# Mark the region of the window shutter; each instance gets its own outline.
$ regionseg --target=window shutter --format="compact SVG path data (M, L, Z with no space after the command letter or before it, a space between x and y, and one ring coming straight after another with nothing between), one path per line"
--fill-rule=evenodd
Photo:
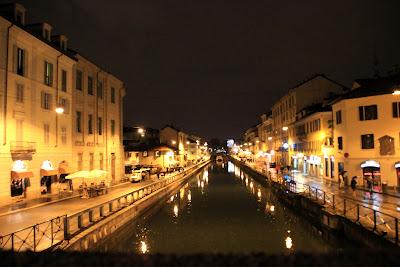
M53 64L50 64L49 62L49 85L52 86L53 86Z
M41 107L44 108L44 92L41 92Z
M18 49L16 45L13 45L13 60L12 69L15 74L17 71L17 63L18 55L17 57Z
M23 75L24 77L28 77L29 70L28 65L28 55L29 55L27 50L22 50L24 51L23 54L23 59L24 63L23 63L24 65L23 66L24 70Z
M362 121L364 120L364 107L363 106L359 106L359 120Z
M392 104L392 108L393 118L397 118L399 117L398 114L398 104L399 103L395 102L393 103Z

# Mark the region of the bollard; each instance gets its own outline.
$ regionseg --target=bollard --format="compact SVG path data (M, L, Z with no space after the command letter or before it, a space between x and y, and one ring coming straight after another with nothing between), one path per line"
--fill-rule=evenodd
M53 219L51 219L50 223L51 221L51 245L53 245L54 241L54 237L53 230L54 232L53 225Z
M343 208L344 206L343 211L343 215L346 216L346 199L344 199L343 204Z
M323 203L325 206L326 202L326 193L327 192L323 191Z
M94 220L93 219L93 210L89 210L89 221L91 224Z
M100 217L104 217L104 206L100 206L99 213L100 213Z
M67 240L69 239L69 227L68 218L66 215L63 220L64 224L64 239Z
M399 239L398 226L398 218L395 218L395 244L398 244Z
M335 195L332 196L333 210L335 210Z
M33 234L34 238L33 243L33 251L36 252L36 226L37 226L39 225L34 225L33 228Z
M373 231L377 230L376 229L376 210L373 210L374 220L374 226Z
M82 226L82 214L79 214L77 218L78 228L78 229L82 228L83 224Z
M357 204L357 221L355 222L358 222L360 218L359 217L359 204Z
M109 202L109 212L112 212L113 210L113 202Z

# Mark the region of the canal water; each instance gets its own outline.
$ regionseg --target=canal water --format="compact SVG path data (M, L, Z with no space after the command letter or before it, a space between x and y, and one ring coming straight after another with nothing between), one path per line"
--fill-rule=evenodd
M141 218L129 223L96 248L97 251L140 253L173 253L177 254L200 253L239 253L262 252L273 254L279 253L306 252L325 252L340 249L340 244L329 244L319 236L318 231L278 202L270 190L261 186L232 162L221 165L211 164L189 179L187 183L159 205L153 208Z

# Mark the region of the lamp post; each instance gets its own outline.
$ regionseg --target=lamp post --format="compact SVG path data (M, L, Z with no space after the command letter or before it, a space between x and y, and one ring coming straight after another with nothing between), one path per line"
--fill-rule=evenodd
M55 110L56 114L56 145L54 146L58 147L58 115L60 115L64 113L64 108L61 106L57 106Z

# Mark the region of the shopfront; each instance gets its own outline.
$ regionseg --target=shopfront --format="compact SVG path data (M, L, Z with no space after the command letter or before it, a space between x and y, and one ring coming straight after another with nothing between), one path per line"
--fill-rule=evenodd
M63 161L59 163L58 171L59 175L59 181L60 185L63 185L62 188L63 191L73 191L73 189L72 180L67 179L64 177L68 176L71 172L69 165L67 161L63 160Z
M41 194L47 194L51 193L52 188L52 184L58 182L58 170L53 167L53 165L50 160L44 160L41 166L40 173L41 180L40 178L40 190Z
M31 184L30 185L30 180L33 176L32 172L28 170L26 163L22 160L16 160L13 164L11 172L11 197L21 197L26 198L27 194L27 191Z
M398 162L396 162L395 165L396 172L397 178L397 186L400 187L400 161Z
M364 186L367 186L367 181L370 181L372 184L373 190L376 191L380 192L381 190L381 169L380 171L381 166L380 166L379 162L372 160L368 160L363 162L362 162L360 166L361 166L363 175L363 182Z

